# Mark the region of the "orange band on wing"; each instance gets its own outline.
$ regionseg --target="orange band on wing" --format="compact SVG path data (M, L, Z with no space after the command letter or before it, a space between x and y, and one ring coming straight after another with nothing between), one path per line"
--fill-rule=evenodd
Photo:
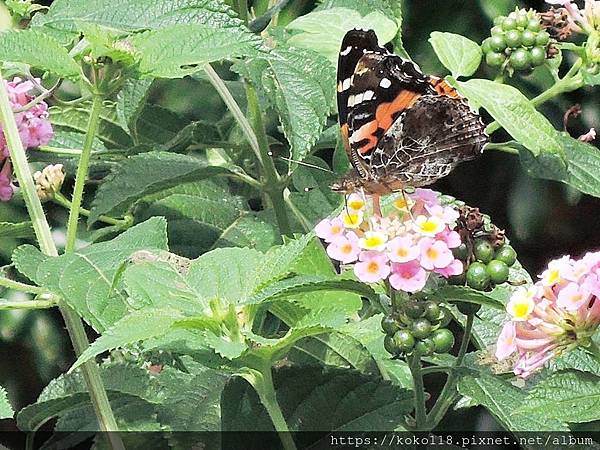
M398 114L412 106L421 94L411 91L405 90L400 92L392 102L383 103L376 108L376 121L379 127L385 131L387 131L391 126Z
M435 77L431 77L430 83L435 90L438 94L447 96L452 97L459 97L459 95L455 88L451 86L444 80L440 78Z
M368 154L372 149L376 147L378 139L375 135L375 133L379 127L377 121L372 121L367 123L361 127L353 133L353 142L357 143L366 139L368 142L360 146L358 150L360 154Z

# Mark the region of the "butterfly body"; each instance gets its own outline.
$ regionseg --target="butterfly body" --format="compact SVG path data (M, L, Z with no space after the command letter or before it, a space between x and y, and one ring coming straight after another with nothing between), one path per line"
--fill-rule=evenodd
M372 30L351 30L346 35L342 43L338 65L338 112L345 148L353 167L351 172L332 186L333 191L350 192L361 189L370 194L385 194L400 190L407 186L425 186L445 176L460 162L472 159L479 155L487 141L483 123L477 113L472 111L464 99L442 79L422 74L415 64L389 52L377 44L377 37Z

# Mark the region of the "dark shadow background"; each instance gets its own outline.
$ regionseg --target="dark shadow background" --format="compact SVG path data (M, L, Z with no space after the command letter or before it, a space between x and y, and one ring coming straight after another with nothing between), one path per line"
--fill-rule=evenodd
M498 226L505 229L523 264L531 274L538 274L550 259L566 254L576 256L586 251L600 248L600 234L597 221L600 217L600 199L583 195L563 184L527 177L515 155L490 151L477 160L460 166L434 188L463 200L490 215ZM18 409L34 401L48 381L67 370L73 360L72 351L59 314L55 311L28 312L27 311L0 312L0 384L9 391L13 405ZM425 72L441 75L447 74L437 60L427 40L431 31L446 31L460 33L479 43L489 35L494 11L512 10L515 2L503 0L404 0L404 41L406 49ZM600 129L599 90L584 89L561 97L543 106L541 110L558 127L562 127L563 113L577 102L584 108L582 116L571 121L569 131L576 137L594 126ZM217 100L207 100L203 93L194 91L194 82L185 81L161 83L153 99L187 117L201 118L223 105ZM494 427L489 417L477 409L465 413L455 412L448 416L444 424L447 428L459 428L459 424L480 425L485 428ZM531 76L517 77L510 81L529 95L535 95L546 75L538 68ZM26 219L21 204L0 204L0 220L15 221ZM0 266L7 263L16 242L0 242ZM64 222L64 210L49 206L49 216L54 223ZM542 1L522 1L520 6L546 9ZM296 5L308 11L313 8L314 2L299 0ZM494 74L483 66L475 76L493 78ZM1 421L0 430L13 427L10 421ZM492 137L496 142L508 139L499 132Z

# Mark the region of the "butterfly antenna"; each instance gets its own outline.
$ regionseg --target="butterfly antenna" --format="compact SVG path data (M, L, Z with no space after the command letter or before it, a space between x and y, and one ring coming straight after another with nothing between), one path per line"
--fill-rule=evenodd
M414 223L415 220L412 214L411 209L409 202L409 200L407 197L406 192L403 188L401 191L407 210L409 216L412 222L413 221Z
M281 156L278 157L278 158L288 162L292 162L303 166L320 170L325 172L334 174L335 172L329 169L324 168L316 165L300 161L285 157Z

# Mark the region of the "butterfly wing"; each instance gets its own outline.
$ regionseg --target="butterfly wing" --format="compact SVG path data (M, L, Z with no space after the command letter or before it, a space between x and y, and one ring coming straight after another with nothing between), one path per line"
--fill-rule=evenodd
M382 138L378 147L373 154L371 169L372 175L394 190L398 189L401 185L424 186L432 183L448 174L458 163L476 158L482 151L488 140L484 125L479 115L471 109L463 98L443 95L426 95L420 97L394 124Z

